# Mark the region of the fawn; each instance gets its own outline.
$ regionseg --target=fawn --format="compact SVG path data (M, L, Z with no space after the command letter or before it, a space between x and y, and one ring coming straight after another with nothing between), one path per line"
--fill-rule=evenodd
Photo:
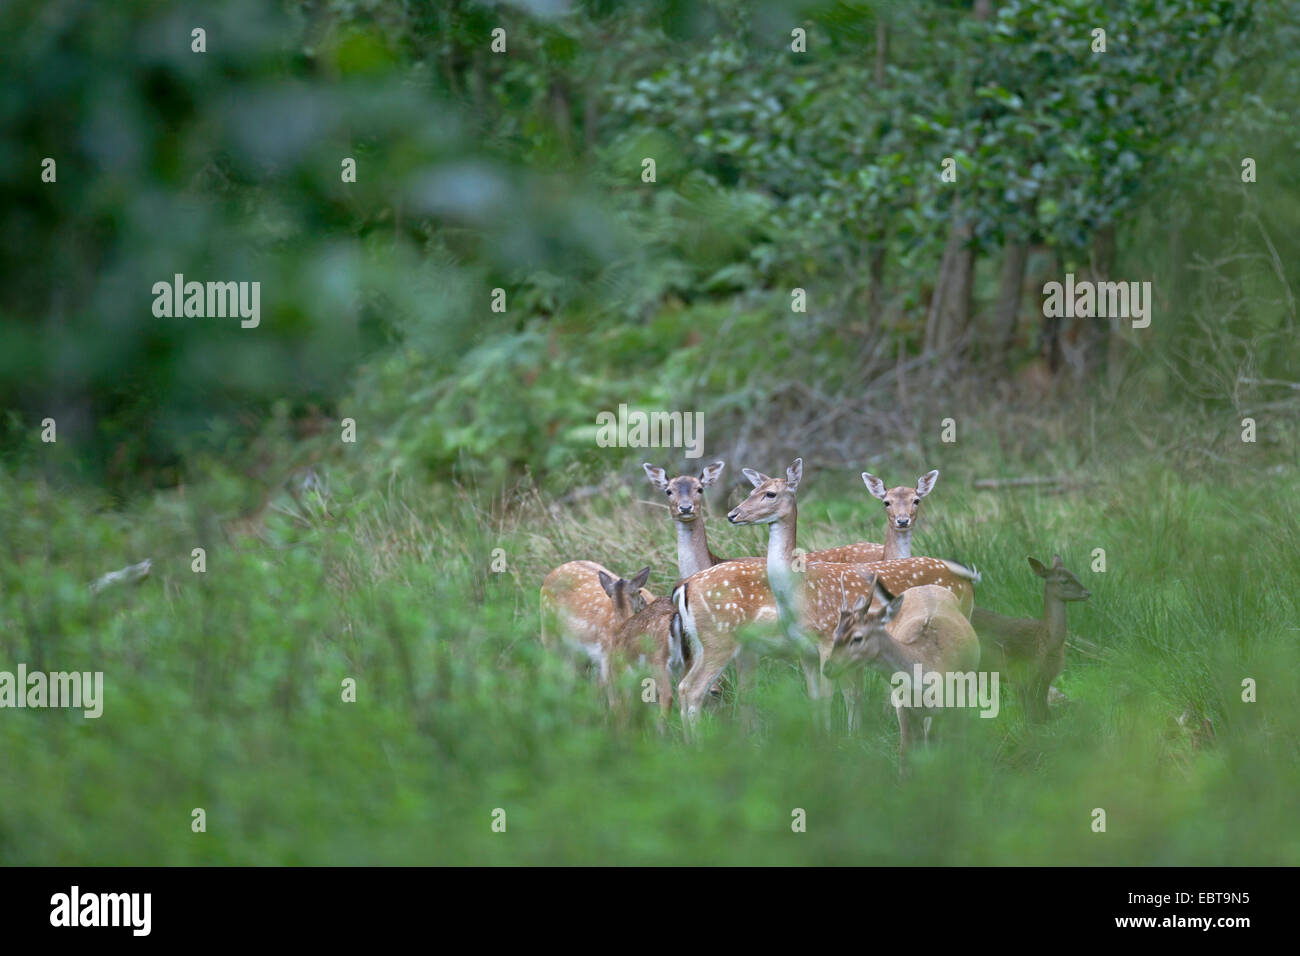
M896 596L881 593L878 581L873 588L879 603L876 607L866 594L860 595L852 608L842 606L835 630L831 650L821 669L826 678L838 678L864 665L888 677L901 674L910 682L919 664L923 673L969 675L980 666L980 643L956 596L944 586L928 585L912 588ZM894 701L900 732L900 773L905 773L907 756L918 730L928 746L934 708L913 707L906 699Z
M541 588L542 644L550 647L556 634L563 643L581 651L596 665L600 683L607 685L610 677L610 656L617 627L620 623L642 611L655 597L644 588L651 570L647 565L629 579L621 578L595 562L581 560L565 563L548 574Z
M1062 672L1065 655L1066 625L1066 602L1087 601L1091 594L1065 566L1057 553L1050 568L1031 556L1027 559L1034 573L1044 580L1044 613L1042 619L1012 618L975 608L971 616L971 621L980 637L987 669L1001 671L1006 679L1014 683L1027 715L1033 721L1047 720L1051 682Z

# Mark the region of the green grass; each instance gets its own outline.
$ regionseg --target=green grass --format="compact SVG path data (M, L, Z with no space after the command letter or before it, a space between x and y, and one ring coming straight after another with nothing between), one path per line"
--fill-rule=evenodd
M1024 558L1059 552L1094 595L1069 609L1071 632L1103 649L1095 658L1072 653L1057 684L1072 699L1047 726L1027 726L1009 692L996 720L954 714L906 784L897 780L897 732L883 680L870 680L862 733L816 734L800 676L790 662L765 662L758 697L761 731L745 737L728 701L706 713L698 745L683 744L677 716L661 737L646 704L616 725L593 687L535 640L538 585L548 568L576 556L596 559L626 574L651 560L656 594L672 585L675 553L669 519L645 483L559 507L531 488L499 497L416 483L367 483L361 469L331 465L328 502L274 498L261 538L225 539L205 516L222 501L219 482L114 508L82 489L56 488L29 474L0 476L0 669L103 670L107 696L100 720L55 710L0 710L0 862L7 864L580 863L1297 864L1300 835L1292 823L1298 770L1300 594L1300 476L1293 467L1240 472L1232 488L1208 473L1170 470L1114 455L1065 494L973 491L959 454L883 468L891 485L932 466L944 471L917 533L916 553L952 554L982 569L977 602L1001 613L1034 615L1042 593ZM800 544L809 548L880 536L880 509L853 476L810 470L801 494ZM758 553L763 530L728 528L719 516L740 490L715 493L710 541L718 554ZM150 580L91 597L87 581L147 556L155 562ZM1174 719L1188 707L1212 721L1216 737L1203 746ZM191 547L207 545L207 573L191 572ZM191 833L191 809L206 809L207 833ZM1257 681L1258 703L1241 702L1241 681ZM341 701L343 678L357 679L357 703ZM1106 809L1107 833L1092 832L1092 810ZM506 809L507 832L491 832L493 809ZM807 811L807 832L791 832L793 809ZM1106 572L1091 571L1093 548L1106 549ZM503 549L508 571L490 571L494 547Z

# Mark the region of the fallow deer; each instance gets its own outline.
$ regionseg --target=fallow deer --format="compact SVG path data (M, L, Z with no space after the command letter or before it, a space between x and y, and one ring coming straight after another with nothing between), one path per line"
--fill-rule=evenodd
M704 518L704 491L716 483L725 467L724 461L714 461L703 469L698 477L682 475L669 479L663 469L646 462L642 466L651 484L667 496L670 514L676 527L677 549L679 577L684 578L724 560L712 553L708 546Z
M678 688L681 711L688 728L698 716L701 700L727 664L739 654L758 654L756 647L742 647L736 632L749 624L781 620L799 650L810 695L828 707L830 688L821 676L820 661L811 660L812 653L824 660L829 651L842 601L873 592L877 577L888 591L895 594L923 584L937 584L954 592L964 613L969 613L978 573L955 562L923 557L858 564L842 564L807 561L802 572L792 570L797 524L796 492L802 476L802 460L797 458L784 479L769 477L748 469L744 472L755 490L727 516L733 524L768 524L769 542L766 561L736 561L706 569L680 583L673 591L677 625L690 644L693 661ZM817 636L815 648L801 638L808 631ZM850 724L857 723L850 702Z
M642 465L652 485L667 495L670 513L676 525L679 575L682 580L704 569L724 562L708 548L704 522L704 491L718 481L726 464L717 460L704 469L698 477L683 475L669 479L664 469L648 463ZM805 560L834 563L864 562L910 556L910 527L904 522L898 531L887 532L886 544L863 542L806 553ZM668 623L672 615L661 606L652 605L631 629L639 635L649 635L655 660L666 657L675 662L683 661L684 651L679 647L667 649L659 646L665 640L671 640ZM741 654L735 660L737 697L746 698L754 678L756 663L750 656ZM917 489L894 489L890 494L905 492L918 499L931 491L939 472L931 472L919 481ZM916 508L903 503L905 498L899 496L900 509L910 508L909 521L914 525Z
M938 470L931 470L921 477L915 487L901 486L887 490L882 480L866 472L862 472L862 478L871 494L883 501L886 509L886 535L883 545L865 542L810 552L805 556L810 560L840 563L862 563L911 557L911 537L919 517L920 500L932 491L939 475Z
M698 477L684 474L669 479L664 469L647 462L643 468L651 484L667 496L669 511L676 528L679 579L686 578L700 570L724 562L708 547L705 523L705 490L717 483L725 467L725 461L717 460L705 467ZM672 673L680 674L685 665L680 637L672 632L673 605L670 597L664 596L650 603L643 611L624 622L615 641L621 663L645 659L655 673L658 701L665 716L673 698ZM738 682L743 682L747 675L738 674Z
M912 588L894 597L877 592L877 606L865 595L860 595L852 608L842 607L835 630L830 654L821 666L826 678L837 679L864 665L886 676L903 673L911 683L918 663L923 675L935 673L943 676L946 684L948 674L970 675L980 666L980 641L954 593L944 587L928 585ZM928 744L935 708L914 707L906 700L895 704L900 732L900 772L906 772L906 760L914 737L920 734Z
M1027 558L1033 572L1044 580L1044 613L1042 619L1011 618L976 607L971 615L971 621L980 637L987 670L1001 672L1004 679L1014 684L1029 719L1035 721L1047 720L1051 682L1062 672L1065 655L1066 625L1066 602L1087 601L1091 594L1065 566L1057 553L1050 568L1031 556Z
M565 644L581 651L596 665L600 682L608 685L610 674L610 654L618 625L644 609L655 597L644 588L650 573L650 567L643 568L630 579L621 578L595 562L581 560L565 563L548 574L541 588L541 639L545 646L551 647L556 636Z

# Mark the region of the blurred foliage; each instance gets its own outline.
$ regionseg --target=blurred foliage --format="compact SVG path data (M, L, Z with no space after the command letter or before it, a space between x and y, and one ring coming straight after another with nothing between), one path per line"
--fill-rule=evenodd
M0 65L0 127L11 146L0 159L0 264L9 293L0 307L0 432L12 455L48 415L78 450L68 462L119 492L193 479L199 458L246 456L275 406L299 425L365 412L399 460L495 475L592 456L586 435L597 411L623 402L697 406L735 425L727 410L764 404L753 383L826 382L850 396L861 354L915 352L955 187L939 179L940 159L953 156L977 247L992 260L1003 241L1033 241L1078 265L1099 226L1119 225L1120 261L1141 262L1162 292L1159 344L1139 356L1190 382L1215 363L1274 375L1292 358L1295 179L1278 175L1292 149L1285 116L1295 94L1296 5L1203 0L1012 0L983 23L951 3L522 3L233 0L216 8L180 2L59 3L19 0L0 11L11 49ZM227 319L155 319L150 288L178 273L191 279L260 281L262 325L246 331ZM1187 269L1244 220L1250 232L1227 281L1275 302L1207 350L1202 329L1222 306L1223 275L1187 283ZM888 265L888 313L862 316L875 260ZM1179 216L1178 248L1154 258L1143 236ZM808 288L812 307L799 331L784 328L790 288ZM1242 210L1240 156L1266 163ZM715 350L750 375L689 367ZM1240 404L1235 394L1194 388L1179 398ZM1107 28L1107 53L1090 52L1095 25ZM657 182L640 181L643 157L657 158ZM339 180L343 157L357 159L357 182ZM58 183L40 181L43 158L57 160ZM207 53L190 52L193 27L206 29ZM807 53L791 52L794 27L807 30ZM506 53L489 50L495 28L505 29ZM506 290L507 312L491 311L495 288ZM877 29L889 42L877 64ZM737 338L764 322L775 331Z

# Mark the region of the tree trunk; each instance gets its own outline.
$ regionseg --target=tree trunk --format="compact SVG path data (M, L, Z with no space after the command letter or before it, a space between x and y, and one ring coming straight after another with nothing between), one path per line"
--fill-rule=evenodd
M888 233L885 232L875 238L870 245L868 270L869 280L868 308L869 320L868 329L879 328L882 322L885 297L884 281L888 240ZM877 88L883 88L887 85L886 72L888 44L888 30L885 21L878 16L876 27L876 49L874 67L874 77Z
M959 344L967 331L972 301L974 268L974 251L970 241L973 231L962 210L961 198L959 194L954 197L951 225L927 319L925 346L926 351L948 352Z
M1086 324L1082 330L1084 339L1084 369L1087 380L1096 381L1107 367L1111 343L1115 339L1120 319L1116 317L1103 318L1095 317L1076 319ZM1095 283L1108 281L1113 268L1115 249L1114 226L1109 224L1097 229L1093 235L1090 253L1089 279Z
M1009 363L1010 354L1014 344L1018 323L1018 315L1022 297L1026 265L1029 257L1030 245L1027 241L1011 240L1006 243L998 297L994 318L994 329L998 339L996 346L1001 363L1005 366Z
M962 343L969 324L972 303L975 262L974 248L972 244L973 226L962 210L961 192L954 194L949 235L927 320L925 343L926 350L949 351ZM988 22L992 13L992 0L975 0L973 15L978 22Z
M597 86L596 82L589 82L584 98L583 113L584 150L589 156L593 151L597 142L599 115L597 99Z
M1053 380L1058 376L1063 364L1063 352L1061 342L1062 318L1048 316L1044 308L1040 328L1039 353L1046 361ZM1061 257L1054 250L1052 272L1055 277L1061 274Z
M874 69L874 79L878 88L886 86L886 71L888 40L888 34L887 27L883 19L878 18L876 25L876 49Z
M558 140L566 151L571 147L572 121L572 114L567 91L562 80L558 76L552 80L551 89L551 102L552 114Z
M884 283L886 259L886 240L882 238L872 243L869 261L869 292L868 307L871 325L878 327L882 322L885 297Z

